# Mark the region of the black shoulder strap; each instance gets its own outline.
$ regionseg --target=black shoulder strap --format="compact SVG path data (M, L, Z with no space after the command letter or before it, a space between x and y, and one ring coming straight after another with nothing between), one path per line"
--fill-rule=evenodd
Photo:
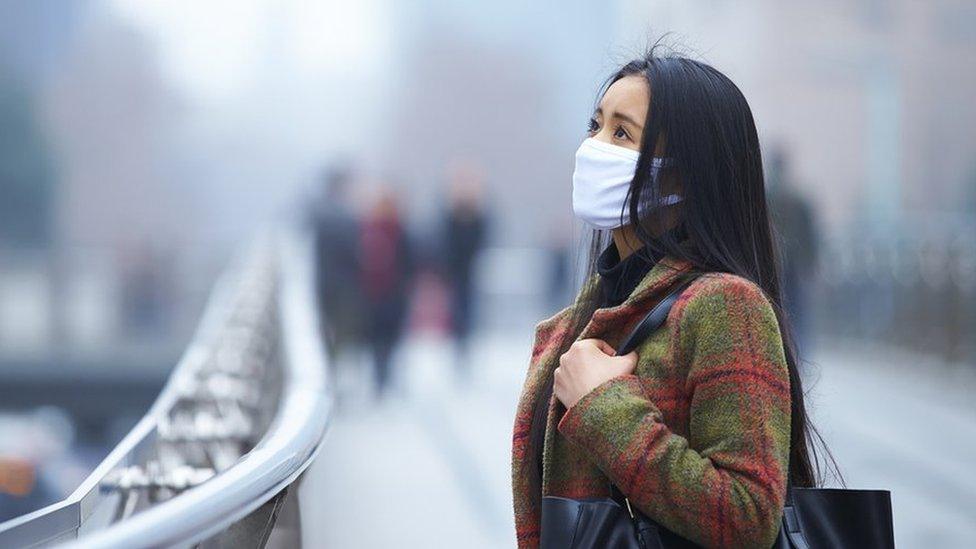
M617 350L617 355L625 355L632 351L655 331L664 324L672 307L682 293L695 279L698 275L694 275L680 284L652 308L636 327L630 335Z

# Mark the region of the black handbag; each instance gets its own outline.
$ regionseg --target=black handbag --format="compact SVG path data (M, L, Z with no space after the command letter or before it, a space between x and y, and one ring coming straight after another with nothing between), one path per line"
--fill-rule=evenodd
M788 482L781 529L771 549L894 549L894 540L889 490L862 490L827 488L797 488ZM629 499L611 484L611 498L576 499L548 496L542 497L540 549L685 549L699 546L667 529L631 506ZM638 325L617 351L618 355L628 354L665 322L672 306L692 281L691 279L680 285L657 304Z

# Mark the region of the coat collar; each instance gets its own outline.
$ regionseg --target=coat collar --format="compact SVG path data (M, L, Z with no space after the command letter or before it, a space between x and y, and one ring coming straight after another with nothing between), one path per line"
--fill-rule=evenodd
M691 270L692 265L689 261L664 255L645 276L630 295L620 305L597 309L588 323L581 333L578 339L600 338L615 346L630 332L626 331L635 325L657 301L661 299L679 278ZM597 275L588 280L573 306L573 311L596 291Z

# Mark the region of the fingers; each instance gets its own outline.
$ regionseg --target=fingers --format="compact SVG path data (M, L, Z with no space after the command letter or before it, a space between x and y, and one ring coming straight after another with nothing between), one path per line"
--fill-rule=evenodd
M635 350L625 355L618 357L614 357L620 365L623 374L630 374L635 371L638 361L638 355Z
M592 338L575 341L568 351L559 357L559 362L560 366L567 367L578 362L588 356L595 358L591 353L598 351L608 358L613 359L613 363L617 365L622 373L631 373L635 370L638 360L638 355L636 351L632 351L626 355L617 356L615 350L606 342L600 339Z
M601 351L610 356L616 356L616 350L606 342L600 339L593 339L589 341L592 341Z
M578 349L588 347L594 347L609 356L615 356L616 352L615 349L606 342L600 339L592 338L584 339L574 342L572 346Z

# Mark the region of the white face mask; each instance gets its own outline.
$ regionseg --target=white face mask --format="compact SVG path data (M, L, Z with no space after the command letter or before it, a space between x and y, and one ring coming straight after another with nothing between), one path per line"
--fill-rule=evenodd
M575 215L580 219L598 229L614 229L629 224L629 214L626 209L628 191L635 174L639 152L591 138L587 138L582 143L576 153L575 170L573 176L573 207ZM652 161L652 183L657 180L657 175L661 167L668 165L668 159L656 157ZM680 196L672 194L660 198L659 206L675 204L683 200Z

